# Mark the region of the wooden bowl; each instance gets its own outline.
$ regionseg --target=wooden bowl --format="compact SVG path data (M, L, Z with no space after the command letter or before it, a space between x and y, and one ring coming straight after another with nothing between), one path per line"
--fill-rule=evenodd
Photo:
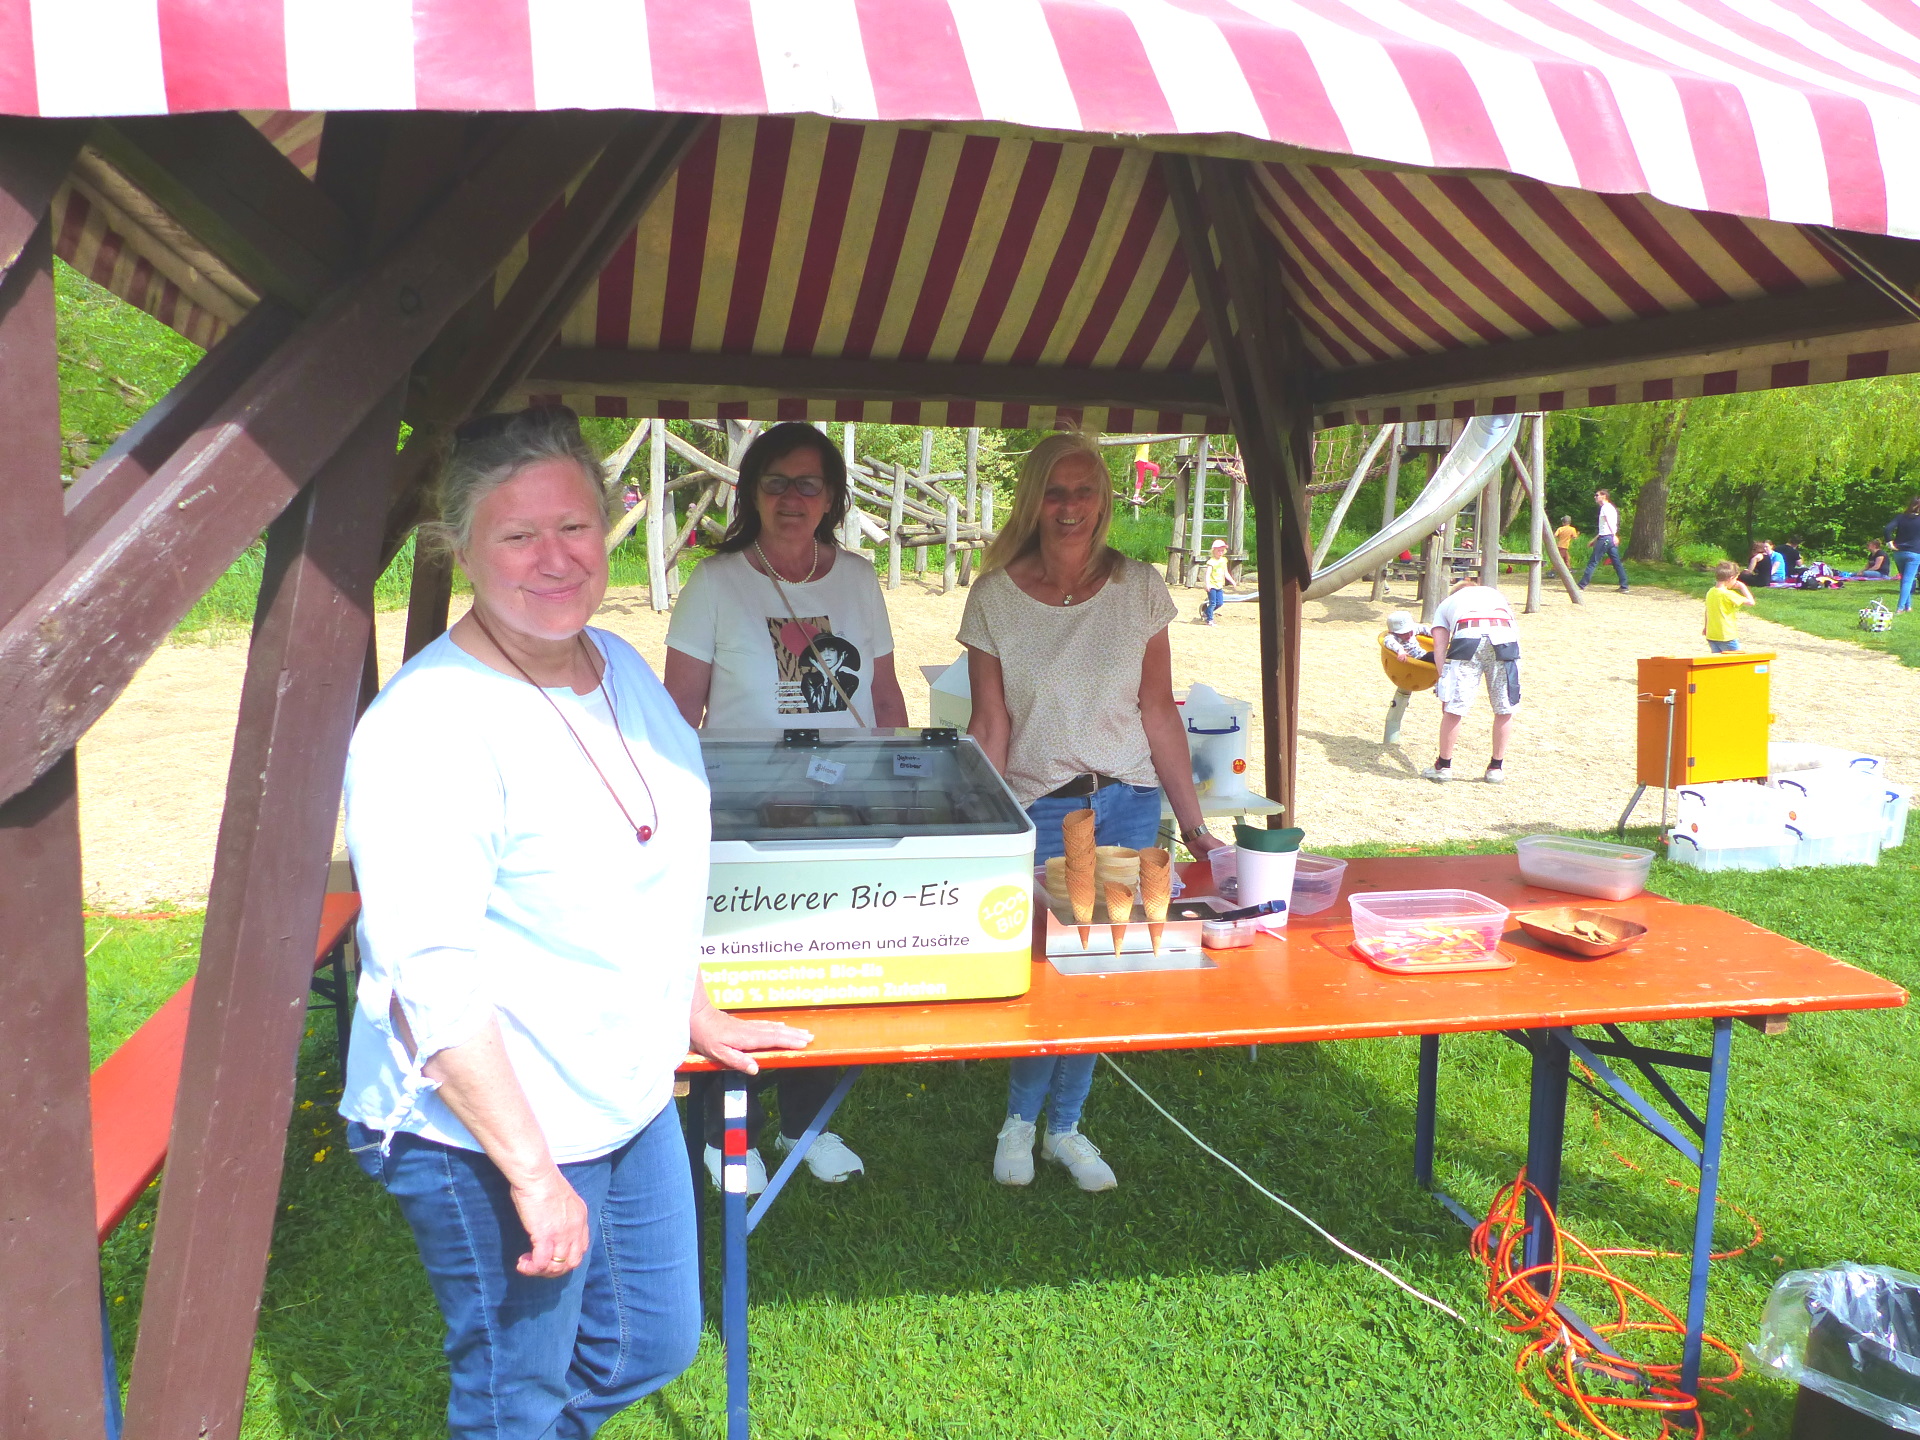
M1636 942L1649 932L1646 926L1599 910L1570 906L1563 906L1516 913L1514 917L1526 933L1550 947L1584 958L1597 958L1615 953ZM1575 922L1589 922L1609 938L1603 942L1595 942L1572 933L1571 928Z

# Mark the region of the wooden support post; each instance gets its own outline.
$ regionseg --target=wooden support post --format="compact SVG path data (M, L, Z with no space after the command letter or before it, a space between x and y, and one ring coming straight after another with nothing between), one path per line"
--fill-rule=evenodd
M1188 563L1186 573L1189 580L1194 580L1197 575L1204 578L1204 569L1208 556L1208 544L1205 534L1204 519L1207 485L1207 471L1210 459L1210 443L1208 435L1201 435L1196 443L1191 492L1191 519L1187 535Z
M1531 435L1533 464L1531 478L1525 467L1516 467L1530 501L1530 549L1536 559L1529 566L1528 586L1525 613L1533 613L1540 610L1543 572L1547 563L1546 552L1550 542L1547 533L1543 490L1539 487L1544 478L1544 462L1546 413L1539 413L1532 417Z
M1186 547L1188 468L1184 462L1190 454L1190 442L1183 438L1179 443L1179 460L1176 464L1173 492L1171 530L1169 542L1166 581L1169 586L1185 585L1187 564Z
M312 960L366 643L405 386L395 385L269 529L266 566L250 649L145 1295L128 1407L131 1440L237 1436L250 1368L256 1311L272 1236Z
M930 428L922 428L921 449L918 477L924 484L931 474L933 436ZM917 578L924 578L928 562L927 553L929 546L923 543L915 549L915 573Z
M1557 546L1546 545L1542 552L1544 557L1565 589L1574 604L1584 604L1584 596L1567 564L1561 559ZM1542 497L1541 503L1544 507L1544 484L1543 477L1527 471L1516 454L1511 457L1515 466L1521 466L1530 486Z
M979 480L978 473L978 456L981 427L971 427L967 432L965 444L965 522L969 531L977 533ZM974 559L973 549L969 548L961 557L958 583L963 587L970 586L973 577Z
M957 563L959 498L949 494L946 500L946 513L944 539L944 559L942 583L942 594L950 593L955 588Z
M1249 162L1161 155L1160 165L1242 455L1255 508L1260 581L1262 695L1267 790L1284 808L1268 825L1291 823L1296 807L1301 594L1313 571L1308 530L1307 478L1311 471L1310 410L1313 367L1285 297L1283 263L1256 212Z
M905 468L896 462L894 466L893 484L888 527L888 574L887 589L892 590L899 588L901 567L901 532L905 499L906 475Z
M668 490L662 518L662 532L666 539L666 550L664 558L664 567L668 609L677 598L680 589L678 555L678 546L674 543L679 531L678 494Z
M1439 605L1444 599L1449 587L1449 571L1447 559L1448 537L1444 529L1428 536L1423 548L1424 561L1421 588L1421 623L1430 623Z
M647 513L645 517L650 603L655 612L664 612L670 608L666 579L666 554L669 534L666 519L666 448L665 425L654 427L651 438Z
M1241 579L1247 554L1246 543L1246 503L1247 485L1243 461L1229 473L1228 529L1230 573L1237 584Z
M1482 585L1497 588L1499 580L1502 520L1502 477L1497 466L1481 492L1476 517L1480 554L1479 578Z
M1383 529L1392 523L1397 513L1397 487L1402 456L1404 427L1396 424L1393 428L1384 493L1382 519ZM1370 599L1377 603L1385 599L1388 567L1392 562L1384 559L1375 572Z
M74 755L69 748L28 789L0 805L0 1434L21 1440L97 1440L104 1432L98 1250L95 1236L80 840ZM4 415L8 443L0 449L0 617L20 609L64 560L59 411L50 226L24 214L29 238L0 285L0 415ZM45 198L21 193L13 176L0 169L0 205L23 207Z
M403 648L403 660L409 660L448 629L454 567L453 557L443 544L426 542L416 537Z

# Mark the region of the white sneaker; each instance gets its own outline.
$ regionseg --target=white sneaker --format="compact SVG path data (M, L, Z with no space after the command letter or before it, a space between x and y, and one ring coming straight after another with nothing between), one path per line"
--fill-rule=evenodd
M1010 1186L1027 1186L1034 1178L1033 1148L1036 1128L1033 1123L1009 1117L999 1131L992 1176L999 1183Z
M1451 766L1445 768L1430 766L1420 770L1421 777L1440 783L1449 782L1453 777Z
M1076 1129L1057 1134L1049 1132L1042 1141L1041 1152L1042 1158L1062 1164L1084 1192L1099 1192L1117 1187L1117 1177L1112 1169L1101 1157L1101 1151Z
M764 1163L757 1149L749 1148L745 1155L747 1174L747 1195L751 1197L762 1193L766 1188L768 1177ZM708 1144L704 1149L705 1166L715 1190L723 1189L722 1172L722 1151L717 1147Z
M830 1131L822 1131L805 1154L804 1163L817 1180L830 1184L837 1184L864 1173L864 1162L838 1135ZM791 1153L800 1143L781 1134L776 1137L776 1148L783 1155Z
M1483 777L1485 783L1497 785L1505 783L1506 773L1503 766L1499 768L1488 768Z

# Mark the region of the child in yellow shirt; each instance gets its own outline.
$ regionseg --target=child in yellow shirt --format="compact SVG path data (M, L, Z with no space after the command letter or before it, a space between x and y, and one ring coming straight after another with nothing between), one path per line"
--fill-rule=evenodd
M1732 561L1722 561L1715 567L1716 584L1706 597L1706 616L1703 631L1712 654L1736 651L1741 648L1736 633L1737 608L1754 605L1753 598L1746 585L1739 580L1740 567Z
M1570 548L1578 533L1572 524L1570 515L1562 515L1559 527L1554 533L1554 542L1565 565L1570 569L1572 564Z

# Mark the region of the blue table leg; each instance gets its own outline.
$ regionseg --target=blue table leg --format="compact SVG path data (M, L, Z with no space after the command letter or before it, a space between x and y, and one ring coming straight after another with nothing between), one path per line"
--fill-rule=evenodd
M117 1367L106 1294L103 1286L101 1293L101 1313L103 1352L103 1381L105 1432L106 1440L121 1440L124 1424L121 1390L117 1375Z
M746 1144L747 1076L729 1070L724 1074L723 1219L723 1277L722 1332L725 1347L728 1409L727 1440L749 1440L749 1373L747 1339L747 1189Z
M1558 1208L1570 1063L1569 1048L1551 1030L1532 1032L1533 1058L1530 1087L1529 1128L1526 1168L1528 1180L1557 1214ZM1540 1201L1528 1193L1526 1211L1528 1229L1524 1244L1524 1260L1528 1267L1550 1263L1553 1257L1552 1236Z
M1723 1017L1715 1020L1705 1130L1701 1145L1700 1182L1691 1261L1686 1334L1684 1344L1681 1386L1688 1394L1697 1394L1702 1355L1707 1292L1730 1065L1732 1021Z
M1426 1190L1433 1189L1433 1174L1437 1121L1437 1088L1439 1045L1439 1035L1424 1035L1420 1037L1414 1166L1416 1183Z

